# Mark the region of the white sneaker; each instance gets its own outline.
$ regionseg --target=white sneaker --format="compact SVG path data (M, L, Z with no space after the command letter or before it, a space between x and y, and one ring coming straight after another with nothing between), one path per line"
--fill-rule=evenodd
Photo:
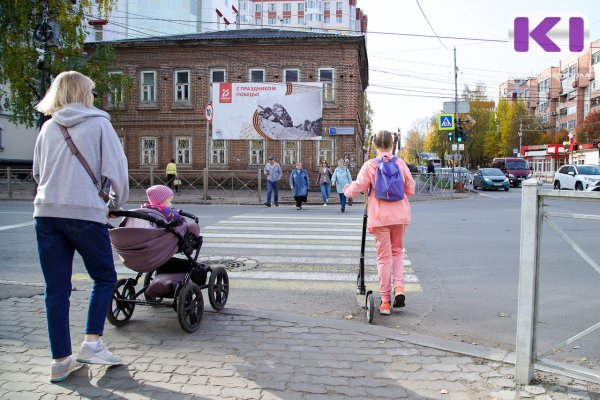
M64 360L60 362L53 361L51 364L51 375L50 382L62 382L68 377L70 373L76 371L84 365L78 361L71 355Z
M102 340L98 340L98 342L95 349L86 342L81 343L81 348L79 356L77 360L84 363L91 364L116 365L122 364L122 360L114 355L103 346Z
M327 203L324 203L323 206L326 207L327 205Z

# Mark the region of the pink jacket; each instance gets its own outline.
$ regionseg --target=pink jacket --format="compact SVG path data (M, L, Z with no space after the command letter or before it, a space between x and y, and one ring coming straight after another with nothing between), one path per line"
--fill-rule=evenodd
M407 197L415 194L415 182L404 160L398 158L397 163L403 176L405 188L405 196L403 200L393 202L378 200L372 188L371 193L368 199L368 230L371 234L372 228L383 226L402 224L410 224L411 220L410 205ZM369 187L375 183L375 173L377 163L373 158L364 163L355 181L350 184L345 186L344 191L346 196L355 196L363 192L368 193ZM391 158L393 155L388 152L377 153L378 158L385 155Z

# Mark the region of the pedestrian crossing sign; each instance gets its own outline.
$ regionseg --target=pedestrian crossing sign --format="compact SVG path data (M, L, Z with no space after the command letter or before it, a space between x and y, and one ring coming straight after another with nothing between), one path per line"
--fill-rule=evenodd
M438 126L439 130L453 130L455 129L454 122L454 115L452 114L440 114L438 117Z

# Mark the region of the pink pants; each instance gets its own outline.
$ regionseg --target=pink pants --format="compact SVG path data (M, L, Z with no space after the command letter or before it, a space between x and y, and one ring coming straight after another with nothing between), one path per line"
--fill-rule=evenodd
M403 265L404 261L403 248L403 244L406 227L407 225L400 224L394 225L371 228L371 232L374 236L377 255L377 262L381 299L390 302L391 288L391 273L393 269L394 287L403 286Z

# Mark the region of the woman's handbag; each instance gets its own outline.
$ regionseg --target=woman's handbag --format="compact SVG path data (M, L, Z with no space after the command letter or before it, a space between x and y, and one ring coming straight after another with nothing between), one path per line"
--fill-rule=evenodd
M173 181L173 184L176 186L180 186L181 184L181 180L177 178Z
M70 136L66 127L62 125L58 124L60 128L64 138L70 150L76 157L80 162L92 180L94 184L98 190L98 196L102 198L105 203L108 203L110 199L109 195L102 190L106 185L106 179L100 184L97 179L86 160L83 157L76 146L73 142Z

